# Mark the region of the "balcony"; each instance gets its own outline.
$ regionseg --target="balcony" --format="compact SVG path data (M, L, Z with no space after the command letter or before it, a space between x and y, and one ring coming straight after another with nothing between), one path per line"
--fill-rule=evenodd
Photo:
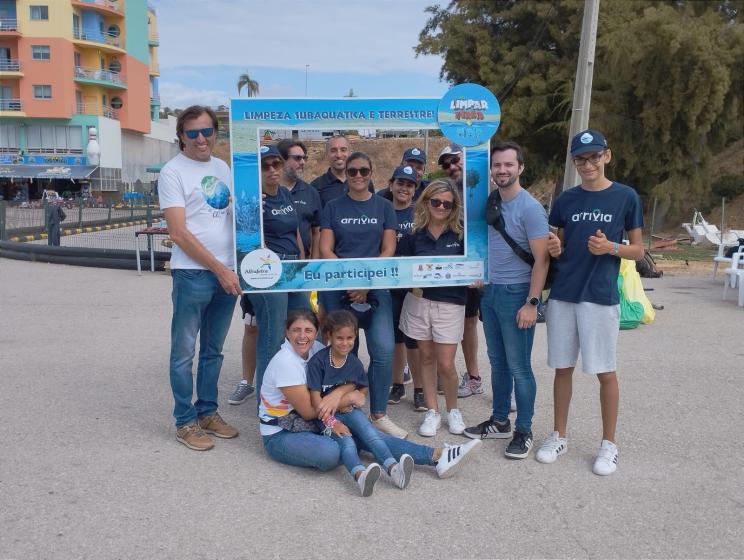
M4 79L17 77L18 78L23 77L23 74L21 70L21 64L19 60L13 59L4 59L0 61L0 77Z
M117 2L109 0L72 0L72 5L81 9L91 9L103 14L123 17L124 15L123 11Z
M75 67L75 81L79 83L84 83L94 85L101 85L112 88L121 89L127 89L126 78L120 73L108 70L97 69L91 68Z
M12 99L4 98L0 100L0 116L9 116L20 117L25 116L22 103L20 99Z
M112 52L121 54L125 54L124 47L124 41L122 37L97 30L84 29L73 27L73 41L80 43L84 46L94 46L106 52Z
M75 114L82 115L94 115L101 116L119 121L119 111L108 106L96 104L76 103L75 108Z
M5 36L20 36L20 32L18 28L18 21L15 19L0 19L0 37Z

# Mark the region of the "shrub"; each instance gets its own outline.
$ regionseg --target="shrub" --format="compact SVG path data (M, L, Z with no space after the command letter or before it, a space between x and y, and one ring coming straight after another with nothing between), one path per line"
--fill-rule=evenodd
M719 197L723 197L730 200L740 195L744 194L744 176L740 175L725 175L716 180L711 187L711 190L713 194Z

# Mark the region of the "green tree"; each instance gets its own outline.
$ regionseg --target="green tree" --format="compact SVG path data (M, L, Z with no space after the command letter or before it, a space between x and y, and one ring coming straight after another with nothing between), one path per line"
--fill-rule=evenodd
M709 195L710 156L742 136L744 81L744 27L742 23L744 0L699 2L688 0L625 0L601 2L600 9L590 125L606 131L615 155L612 175L637 187L641 193L661 196L661 211L678 215ZM502 126L498 136L514 138L526 146L531 164L543 174L562 175L583 10L582 0L558 0L550 3L524 0L453 0L446 8L428 7L431 17L421 33L417 54L439 54L445 59L440 76L450 83L479 82L490 88L502 103Z
M252 79L248 73L244 73L239 76L237 83L238 93L239 97L244 86L248 97L256 97L259 93L259 83L255 80Z

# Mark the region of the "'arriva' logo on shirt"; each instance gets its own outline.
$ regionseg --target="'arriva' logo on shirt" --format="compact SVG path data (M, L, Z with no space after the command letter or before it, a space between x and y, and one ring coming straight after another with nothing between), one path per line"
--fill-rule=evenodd
M271 213L275 216L280 215L286 215L291 213L295 210L293 208L290 204L289 206L278 208L272 209Z
M587 221L611 223L613 218L613 214L606 214L602 213L600 209L596 209L590 212L581 212L574 214L571 218L573 222Z
M364 225L369 224L378 224L378 218L370 218L364 215L359 218L342 218L340 221L341 224L349 224L356 225L360 224Z
M447 244L446 247L448 248L459 247L461 246L459 242L452 242L454 243Z

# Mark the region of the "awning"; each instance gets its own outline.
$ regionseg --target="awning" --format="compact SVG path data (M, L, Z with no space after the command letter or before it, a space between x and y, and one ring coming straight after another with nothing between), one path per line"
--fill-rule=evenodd
M6 165L0 164L0 178L66 179L87 179L97 168L97 166L83 165Z
M168 162L161 162L163 163L155 164L146 168L146 171L152 173L159 173L162 169L162 167Z

